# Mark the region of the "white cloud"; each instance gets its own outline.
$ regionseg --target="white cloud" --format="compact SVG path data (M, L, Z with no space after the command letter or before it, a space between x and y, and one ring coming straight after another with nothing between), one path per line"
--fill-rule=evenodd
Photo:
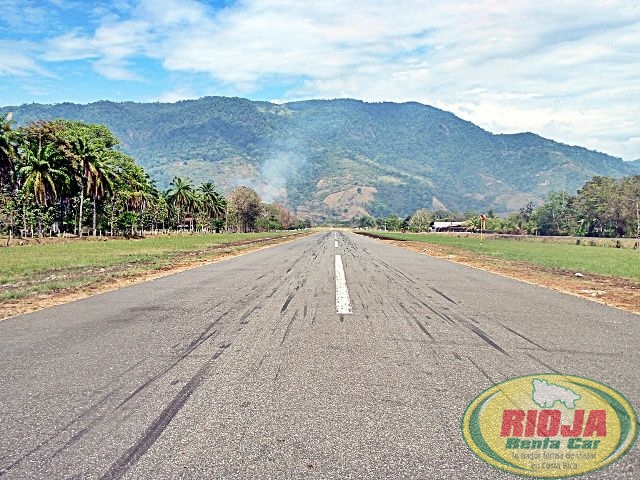
M600 2L495 0L472 2L389 0L301 2L297 0L243 0L219 11L197 0L144 0L130 4L125 2L115 10L94 9L93 13L104 16L96 28L71 31L46 41L45 61L89 61L95 70L110 79L135 80L144 75L136 59L148 57L159 61L174 79L194 73L209 75L218 91L247 97L274 87L280 100L350 97L373 101L418 101L449 110L494 132L532 131L565 142L595 148L627 158L640 158L640 128L636 120L640 105L640 50L640 3L614 0ZM7 59L0 60L0 72L34 72L37 65L28 52L9 66ZM181 99L183 95L216 93L192 88L187 81L162 98Z
M186 88L181 87L171 91L164 92L155 100L157 101L167 103L174 103L183 100L193 99L195 95L194 94L193 90Z
M40 65L35 60L32 52L36 47L28 42L17 42L0 40L0 77L7 76L27 77L34 74L45 76L52 76L51 72Z

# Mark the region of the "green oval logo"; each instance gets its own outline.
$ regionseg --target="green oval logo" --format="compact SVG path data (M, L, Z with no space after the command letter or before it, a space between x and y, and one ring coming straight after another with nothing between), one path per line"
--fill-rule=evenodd
M511 379L489 388L476 397L467 408L460 423L465 441L474 454L487 463L501 470L519 475L538 478L562 478L585 474L606 467L626 454L635 442L638 430L638 419L631 405L622 395L605 385L586 378L555 374L540 374Z

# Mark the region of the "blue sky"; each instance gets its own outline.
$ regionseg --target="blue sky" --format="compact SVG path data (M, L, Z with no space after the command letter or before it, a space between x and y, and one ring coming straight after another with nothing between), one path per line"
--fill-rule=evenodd
M640 3L626 0L574 1L479 0L474 2L415 0L247 0L229 1L167 0L3 0L0 21L0 105L71 102L86 103L100 100L167 101L218 95L282 102L313 98L356 98L368 101L416 101L442 108L496 133L533 132L568 144L585 146L630 160L640 158Z

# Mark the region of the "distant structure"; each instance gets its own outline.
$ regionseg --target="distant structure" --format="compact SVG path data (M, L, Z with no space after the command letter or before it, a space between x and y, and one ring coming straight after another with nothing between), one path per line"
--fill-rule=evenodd
M432 232L449 232L447 231L462 232L467 231L467 222L445 222L439 221L441 222L431 222L430 228Z

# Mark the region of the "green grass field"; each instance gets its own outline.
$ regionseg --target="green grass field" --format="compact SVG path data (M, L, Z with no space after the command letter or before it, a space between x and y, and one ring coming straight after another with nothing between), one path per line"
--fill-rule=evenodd
M447 246L477 253L485 256L508 260L518 261L575 272L590 273L640 280L640 251L631 249L613 248L549 242L486 238L480 243L480 235L431 234L408 234L384 232L371 232L377 235L390 239L414 241Z
M240 242L244 242L288 236L291 232L248 234L188 234L131 239L85 240L71 239L57 243L20 245L0 248L0 300L22 297L62 289L82 286L138 272L157 269L192 260L212 258L221 253L243 249L243 245L234 245Z

